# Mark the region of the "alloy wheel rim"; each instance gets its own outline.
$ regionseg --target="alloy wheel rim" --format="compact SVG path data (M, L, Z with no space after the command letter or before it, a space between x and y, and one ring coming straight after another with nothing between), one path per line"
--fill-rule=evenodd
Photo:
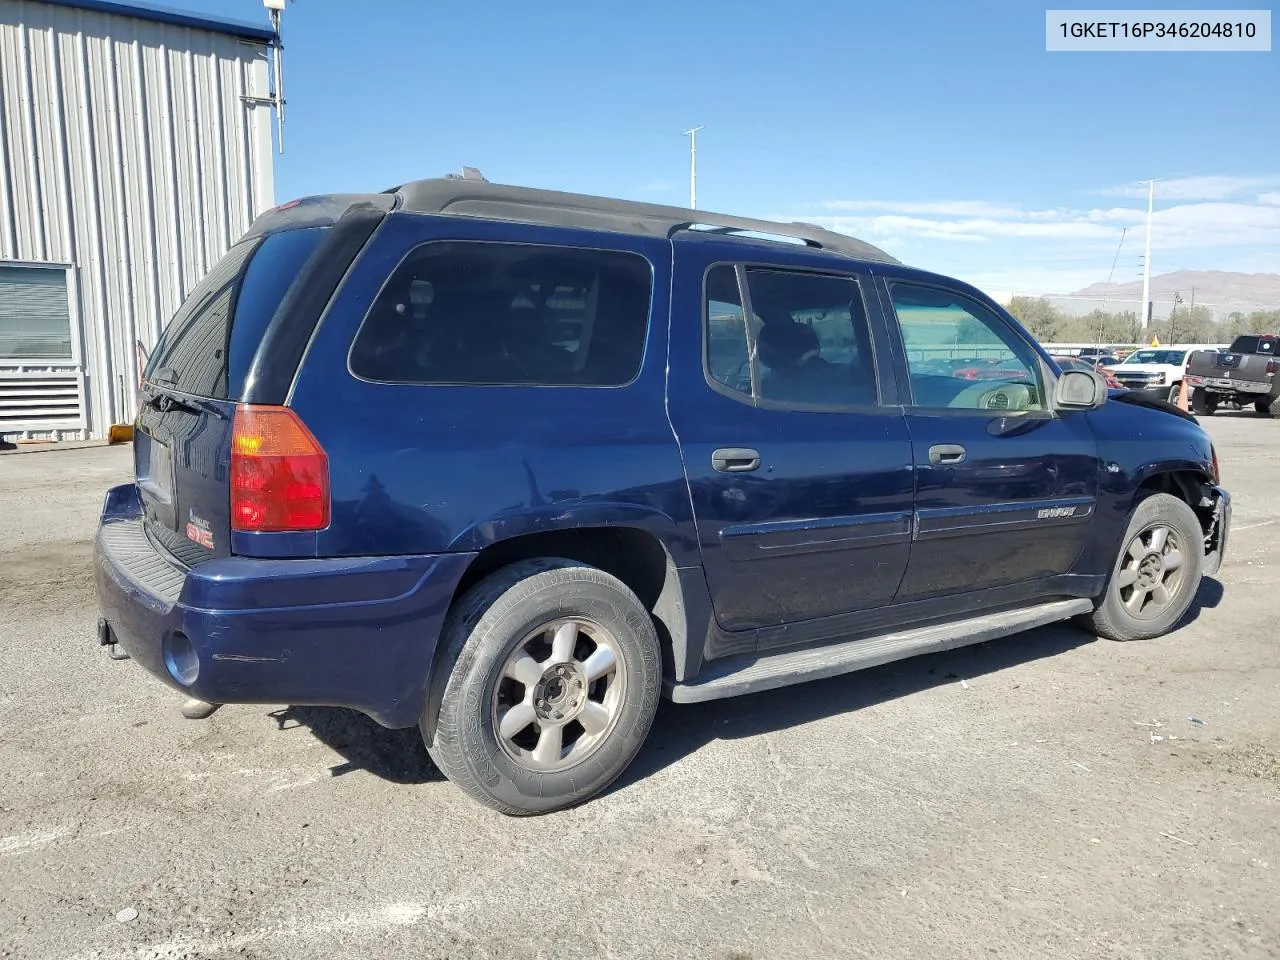
M545 623L526 635L508 655L491 695L491 716L496 737L505 755L527 770L542 773L558 772L580 764L596 753L616 727L626 695L627 674L619 645L611 633L598 624L584 618L562 618Z
M1186 557L1181 538L1177 531L1167 524L1157 523L1146 528L1130 541L1116 575L1122 604L1127 612L1136 619L1151 620L1163 615L1179 597L1185 575Z

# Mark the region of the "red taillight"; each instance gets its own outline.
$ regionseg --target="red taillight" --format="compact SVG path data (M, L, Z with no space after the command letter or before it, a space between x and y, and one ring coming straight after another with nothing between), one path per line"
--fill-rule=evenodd
M1266 370L1267 375L1274 375L1277 370L1277 361L1272 360L1267 363Z
M321 446L293 411L286 407L242 405L237 408L233 424L230 467L231 528L240 531L269 532L318 530L329 526L330 504L328 458Z
M1215 484L1220 482L1220 471L1218 455L1215 447L1211 447L1212 457L1212 472L1213 480Z

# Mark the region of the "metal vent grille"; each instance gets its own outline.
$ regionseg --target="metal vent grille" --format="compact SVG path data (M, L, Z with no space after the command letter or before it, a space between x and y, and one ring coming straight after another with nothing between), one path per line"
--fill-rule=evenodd
M6 364L0 367L0 432L19 432L29 430L78 430L84 427L83 404L83 378L79 369L73 366L25 364Z

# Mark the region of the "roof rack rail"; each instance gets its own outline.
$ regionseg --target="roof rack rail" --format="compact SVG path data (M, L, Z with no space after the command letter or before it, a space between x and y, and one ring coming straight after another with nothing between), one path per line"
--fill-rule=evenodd
M897 263L896 259L873 245L850 236L805 223L783 223L712 213L700 210L491 183L483 180L449 177L409 182L387 191L400 194L402 210L410 212L496 218L544 225L606 230L668 239L681 232L710 228L714 232L729 235L749 233L799 240L808 246L860 260Z

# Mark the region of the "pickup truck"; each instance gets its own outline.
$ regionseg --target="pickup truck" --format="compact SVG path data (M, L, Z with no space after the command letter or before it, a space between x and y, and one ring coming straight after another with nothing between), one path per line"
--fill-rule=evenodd
M1209 344L1198 344L1171 347L1146 348L1137 350L1120 362L1109 367L1109 371L1125 388L1140 391L1175 404L1178 402L1186 368L1195 352L1203 350L1215 351L1216 347Z
M1192 409L1198 415L1212 415L1221 402L1231 402L1243 406L1251 403L1259 414L1270 416L1273 402L1280 391L1280 380L1276 375L1280 367L1277 361L1277 351L1280 346L1280 339L1275 335L1250 334L1236 337L1227 350L1201 350L1193 354L1187 368L1186 381L1192 392Z

